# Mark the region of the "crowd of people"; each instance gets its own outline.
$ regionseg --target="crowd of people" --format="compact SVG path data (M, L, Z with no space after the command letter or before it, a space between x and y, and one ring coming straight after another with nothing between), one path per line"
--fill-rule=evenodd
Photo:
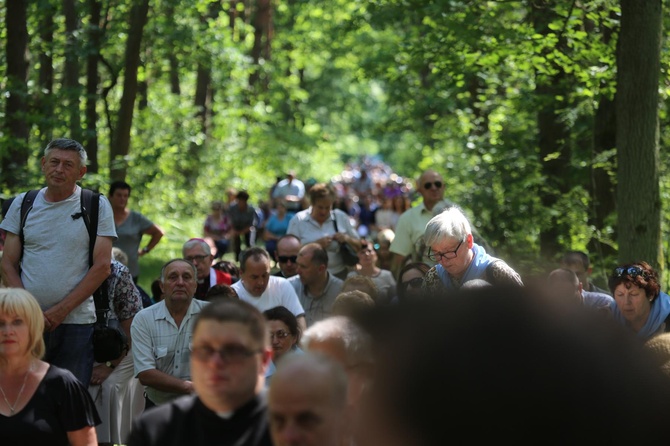
M658 273L644 260L613 266L606 289L591 284L589 256L581 251L566 252L560 265L539 279L522 277L508 261L495 257L461 208L444 198L445 182L437 171L427 170L413 184L373 159L351 166L331 182L299 181L294 171L276 180L265 203L254 207L246 191L227 190L225 199L213 199L201 233L183 242L181 258L166 259L150 296L138 287L139 258L160 243L164 230L127 206L131 185L113 182L107 196L95 196L97 212L83 207L82 188L76 184L86 174L86 152L76 140L56 139L47 146L41 163L47 184L26 207L24 193L3 209L4 250L0 264L4 287L0 293L0 435L7 444L250 445L439 445L447 441L468 442L651 444L665 441L664 423L670 411L670 296L661 290ZM111 357L102 357L102 329L117 331L123 347ZM420 202L410 208L415 193Z

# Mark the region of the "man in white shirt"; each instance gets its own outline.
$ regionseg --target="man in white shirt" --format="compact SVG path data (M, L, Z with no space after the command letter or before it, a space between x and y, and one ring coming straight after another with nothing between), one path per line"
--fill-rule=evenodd
M268 309L278 306L284 306L296 316L301 330L306 329L305 313L292 286L286 279L270 275L271 268L270 257L265 249L258 247L252 247L242 253L240 259L240 280L231 286L237 293L240 299L250 303L262 312Z

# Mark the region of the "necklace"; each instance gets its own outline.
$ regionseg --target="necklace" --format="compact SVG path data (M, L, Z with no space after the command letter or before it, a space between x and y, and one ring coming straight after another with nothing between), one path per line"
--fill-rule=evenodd
M23 383L20 389L17 397L14 403L14 405L10 404L6 396L4 391L0 385L0 393L2 394L3 398L10 410L10 416L14 415L16 406L19 402L26 384L28 375L32 370L33 365L31 361L31 364L24 377Z

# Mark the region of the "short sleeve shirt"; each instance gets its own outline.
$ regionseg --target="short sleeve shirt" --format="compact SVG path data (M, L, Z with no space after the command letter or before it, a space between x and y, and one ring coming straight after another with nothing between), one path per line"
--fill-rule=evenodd
M269 309L279 306L284 306L296 316L300 316L304 314L304 310L293 288L286 278L274 276L270 276L268 285L265 291L258 297L252 296L246 289L243 283L243 279L233 284L232 287L237 293L240 299L253 305L262 312Z
M80 201L81 189L78 185L75 191L69 198L56 202L48 202L44 197L46 188L41 189L34 200L32 210L28 213L24 227L24 237L23 256L21 260L21 278L24 286L36 299L43 310L47 310L63 300L82 280L89 270L89 236L83 218L73 218L82 211ZM98 226L97 235L116 238L112 209L107 198L101 195L99 203ZM87 324L95 322L95 309L92 296L70 312L63 322L67 324ZM14 200L0 228L17 235L20 231L20 210L25 192Z
M138 252L143 233L155 224L143 215L135 211L130 211L129 215L123 223L116 227L118 237L113 246L122 250L128 255L128 267L133 277L139 276L139 259Z
M132 347L135 376L144 371L154 369L183 380L190 380L190 358L193 327L196 317L208 302L193 299L182 322L178 328L163 301L142 310L135 317L131 326ZM158 405L179 396L179 395L147 387L146 392L151 401Z

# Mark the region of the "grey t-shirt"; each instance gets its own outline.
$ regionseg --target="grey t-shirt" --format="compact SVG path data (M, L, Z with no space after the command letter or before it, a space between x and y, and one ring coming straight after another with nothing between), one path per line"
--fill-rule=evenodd
M144 230L145 231L153 226L153 222L141 214L135 211L130 211L130 213L124 222L116 228L118 238L113 245L124 251L128 257L128 268L133 277L139 276L139 259L138 252Z
M89 238L83 218L73 219L73 215L80 213L80 202L81 188L77 186L76 191L67 199L57 202L47 202L44 197L46 187L40 190L27 217L24 229L24 239L23 256L21 262L21 278L24 286L37 300L43 310L47 310L65 298L81 281L88 271ZM98 236L116 237L111 206L106 198L101 194L99 213ZM63 323L70 324L85 324L95 322L95 307L91 296L66 317ZM25 192L14 200L0 228L18 235L20 230L20 210Z

